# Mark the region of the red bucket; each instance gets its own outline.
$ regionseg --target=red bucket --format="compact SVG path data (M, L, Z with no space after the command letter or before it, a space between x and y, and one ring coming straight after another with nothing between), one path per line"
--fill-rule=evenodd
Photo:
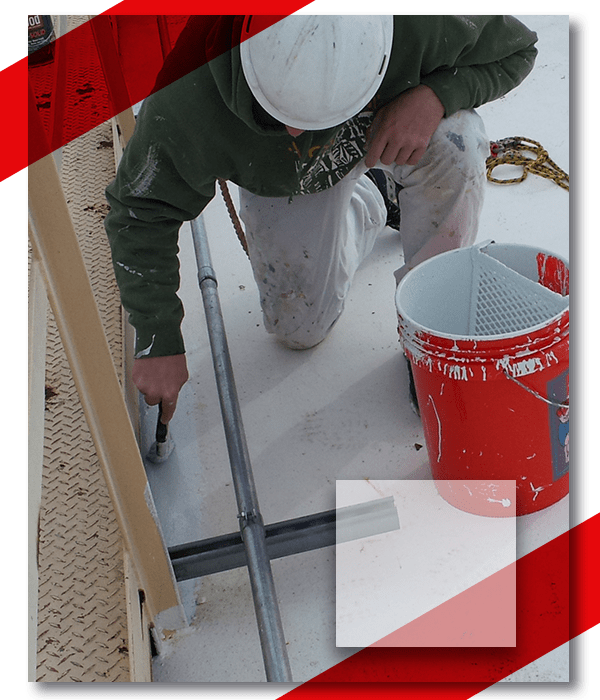
M433 478L442 497L463 511L495 516L509 515L502 504L515 497L511 482L516 482L516 510L517 516L550 507L569 492L569 273L567 263L556 255L528 246L489 243L443 253L420 264L403 278L395 293L400 335L413 372ZM478 481L470 499L456 498L456 482Z

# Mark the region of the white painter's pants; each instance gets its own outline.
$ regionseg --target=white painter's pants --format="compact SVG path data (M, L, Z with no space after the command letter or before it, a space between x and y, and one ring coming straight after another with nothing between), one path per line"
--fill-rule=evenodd
M324 339L342 312L345 299L358 266L371 251L376 238L385 227L386 211L381 194L365 173L366 167L363 160L351 173L333 187L320 193L294 197L291 202L286 198L264 198L241 190L241 216L245 224L250 258L259 291L266 329L289 347L299 349L312 347ZM470 245L475 241L485 185L485 160L489 152L489 144L481 118L472 110L459 112L442 121L435 133L426 152L417 165L375 166L389 171L403 188L399 194L401 217L400 233L405 264L395 273L397 281L418 263L439 253Z

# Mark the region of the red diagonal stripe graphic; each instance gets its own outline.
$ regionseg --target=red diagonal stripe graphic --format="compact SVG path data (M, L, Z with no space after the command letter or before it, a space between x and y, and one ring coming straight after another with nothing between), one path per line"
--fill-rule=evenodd
M516 645L515 619L516 597L516 563L513 563L448 600L371 645L377 647L429 648L435 645L446 648L503 647L512 647Z
M169 9L191 14L168 15L148 14L151 8L159 9L158 3L143 4L126 0L53 41L49 60L21 60L0 73L0 87L5 95L25 96L24 78L27 73L31 89L30 94L42 119L46 139L28 138L28 155L24 154L22 145L26 141L16 138L6 152L0 171L0 178L5 179L22 168L64 145L140 101L157 89L179 78L227 50L240 39L234 34L219 44L209 41L207 51L199 51L216 22L233 22L234 10L257 13L256 21L252 21L251 32L255 33L307 4L301 1L280 3L266 2L228 5L229 15L193 15L190 25L185 26L198 4L183 3ZM6 110L3 118L15 137L14 123L25 125L25 109L19 104L20 116ZM176 58L172 56L157 82L166 55L180 37L186 42Z
M371 693L384 698L388 696L469 698L584 632L600 622L600 604L597 593L598 562L591 554L600 534L600 513L518 560L516 564L517 618L517 646L512 648L402 648L368 647L286 694L309 698L362 697ZM569 597L569 579L573 593Z

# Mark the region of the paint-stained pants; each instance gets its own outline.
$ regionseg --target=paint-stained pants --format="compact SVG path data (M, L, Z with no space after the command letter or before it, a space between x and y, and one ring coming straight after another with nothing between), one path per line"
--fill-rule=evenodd
M245 224L250 257L256 282L258 286L266 329L289 347L299 349L312 347L323 340L339 317L356 270L372 249L377 236L385 229L386 213L383 198L371 180L364 175L366 167L363 161L348 175L331 189L315 194L295 197L291 202L286 198L263 198L241 189L241 216ZM442 120L418 165L376 165L388 171L403 188L399 194L401 214L401 235L404 263L395 273L397 282L418 263L439 253L473 244L476 237L485 184L485 160L489 152L489 143L480 117L471 109Z

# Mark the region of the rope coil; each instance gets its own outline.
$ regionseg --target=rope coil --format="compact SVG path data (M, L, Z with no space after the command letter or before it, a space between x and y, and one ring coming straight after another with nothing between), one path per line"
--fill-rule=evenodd
M486 160L487 179L491 182L498 184L514 184L524 181L530 173L552 180L563 189L569 190L569 176L551 160L548 153L539 142L523 137L516 136L499 140L490 144L490 150L491 154ZM513 165L522 167L523 171L520 177L509 179L500 179L492 176L494 169L501 165Z

